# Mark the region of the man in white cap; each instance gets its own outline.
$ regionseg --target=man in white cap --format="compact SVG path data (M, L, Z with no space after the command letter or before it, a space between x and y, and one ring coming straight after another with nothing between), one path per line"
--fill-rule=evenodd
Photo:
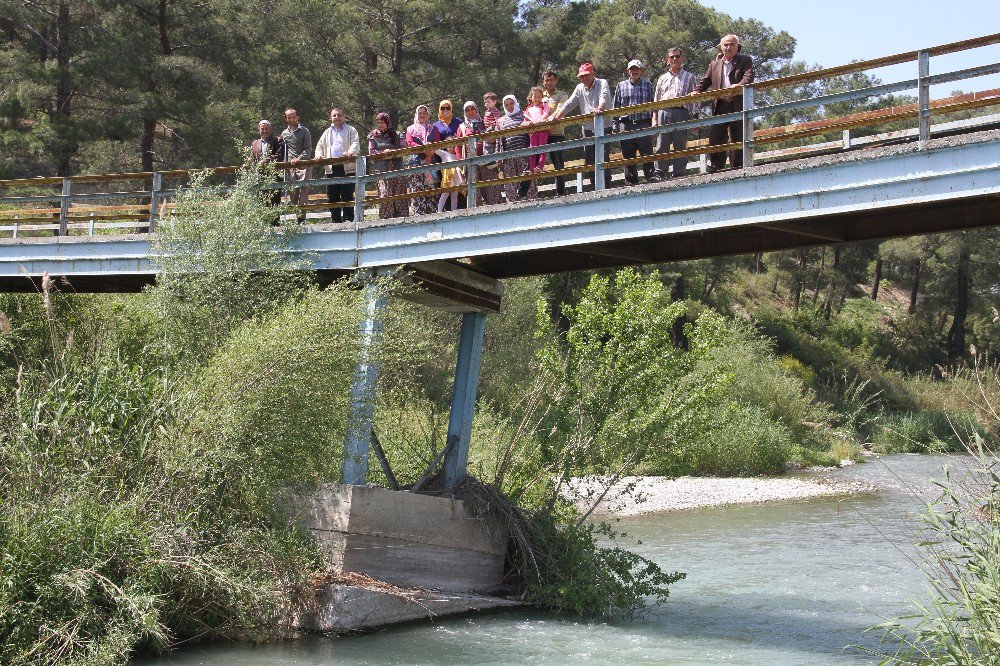
M251 148L252 159L256 163L273 162L278 160L282 155L283 147L279 139L273 136L273 127L269 120L263 119L258 123L259 138L253 141ZM272 190L270 200L272 206L280 203L282 194L280 189ZM281 181L280 174L275 181Z
M569 97L549 119L554 120L564 117L567 113L578 105L582 115L593 115L611 108L611 98L609 85L606 79L596 78L593 63L585 62L579 66L578 75L580 82ZM585 149L585 165L595 165L595 149L593 145L587 145ZM593 120L582 122L582 132L584 137L594 137L594 125ZM610 171L604 170L604 188L610 187L611 177ZM602 162L606 161L606 145L602 155Z
M640 59L632 59L627 66L628 78L618 83L613 96L613 108L617 109L652 102L654 94L653 86L648 79L643 78L644 66ZM653 155L653 137L648 135L635 138L622 139L620 143L624 159L630 159L640 156L649 157ZM652 111L645 111L615 117L616 131L623 132L649 128L652 126ZM655 166L652 161L641 163L646 182L654 182L660 179L654 174ZM636 164L625 166L625 178L628 184L638 184L638 170Z

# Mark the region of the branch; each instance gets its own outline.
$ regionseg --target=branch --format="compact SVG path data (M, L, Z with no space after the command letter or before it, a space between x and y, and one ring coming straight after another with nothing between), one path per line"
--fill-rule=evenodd
M58 47L41 34L39 31L29 24L25 24L25 28L41 42L54 56L58 51Z

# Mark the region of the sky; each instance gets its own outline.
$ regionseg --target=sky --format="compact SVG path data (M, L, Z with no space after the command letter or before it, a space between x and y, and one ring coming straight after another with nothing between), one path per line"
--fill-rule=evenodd
M949 2L925 0L840 0L828 3L794 2L785 0L700 0L702 4L734 17L757 18L777 31L785 30L797 40L795 59L830 67L859 59L869 59L1000 32L1000 0L953 0ZM931 74L1000 62L1000 44L931 59ZM960 88L965 91L1000 88L1000 74L945 85L946 90L932 90L932 98ZM916 78L916 67L916 63L870 71L886 82Z

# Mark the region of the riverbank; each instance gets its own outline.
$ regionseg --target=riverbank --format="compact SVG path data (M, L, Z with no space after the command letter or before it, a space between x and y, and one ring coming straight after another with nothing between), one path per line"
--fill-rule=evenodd
M598 515L620 517L718 506L755 504L785 500L805 499L813 497L875 493L879 488L871 483L842 480L828 474L829 469L791 478L728 478L684 477L673 479L648 476L623 477L600 501L594 513ZM562 495L586 512L605 490L609 479L602 477L584 477L571 480Z

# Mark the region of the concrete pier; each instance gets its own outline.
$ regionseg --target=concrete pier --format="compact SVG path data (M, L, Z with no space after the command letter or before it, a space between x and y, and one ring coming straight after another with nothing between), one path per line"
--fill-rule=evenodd
M299 622L303 629L318 631L355 631L382 625L452 613L519 604L489 595L502 584L507 547L508 533L506 522L498 515L477 516L463 501L372 487L340 484L325 486L305 500L298 500L298 521L314 535L328 555L332 575L362 574L377 584L362 587L331 582L318 592L316 610Z

